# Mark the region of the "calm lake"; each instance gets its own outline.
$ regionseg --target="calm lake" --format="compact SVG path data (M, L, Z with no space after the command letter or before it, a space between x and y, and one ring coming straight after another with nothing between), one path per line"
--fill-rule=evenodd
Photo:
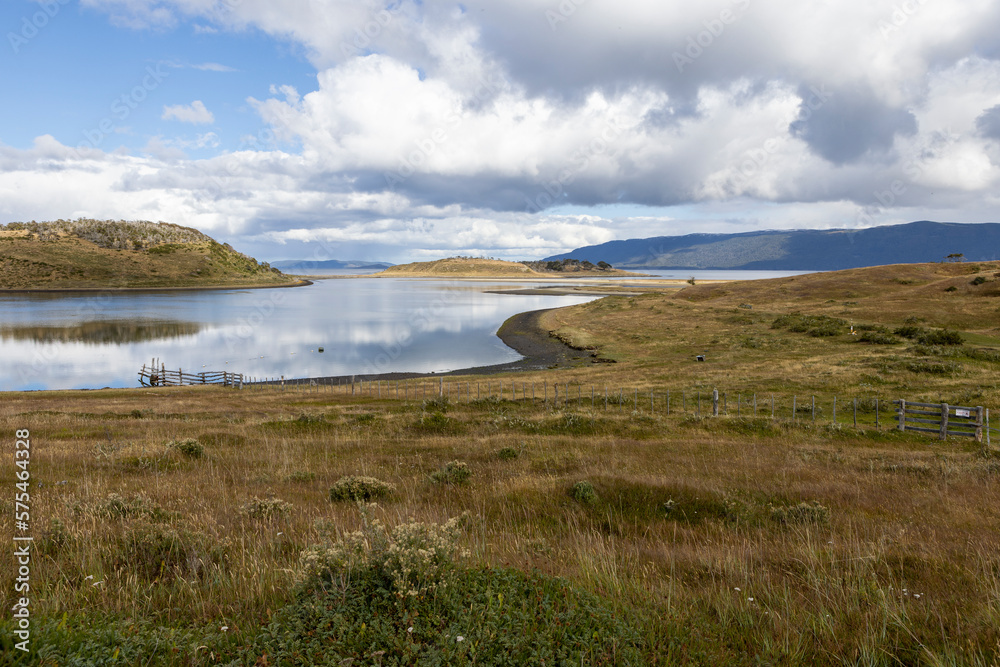
M0 391L138 386L138 370L156 356L169 368L193 372L225 370L259 378L291 378L396 372L439 372L515 361L522 358L494 335L505 319L519 312L584 303L594 297L496 294L487 291L536 285L540 283L478 282L368 278L321 280L310 286L286 289L187 291L148 293L28 294L0 296ZM676 276L710 280L725 272L695 271ZM779 272L741 272L740 278L777 277Z

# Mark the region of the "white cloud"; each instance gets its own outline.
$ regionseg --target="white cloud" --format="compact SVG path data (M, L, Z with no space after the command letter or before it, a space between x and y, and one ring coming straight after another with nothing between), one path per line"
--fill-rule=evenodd
M175 120L195 124L210 124L214 122L214 116L205 106L201 100L196 100L189 105L184 105L164 106L163 112L161 118L164 120Z
M1000 3L990 0L944 3L867 0L788 2L784 0L627 0L617 3L576 0L466 0L402 0L387 10L382 0L275 3L268 0L80 0L109 13L118 24L161 29L192 20L196 32L256 29L299 46L318 70L314 91L275 81L268 98L248 101L277 137L262 150L223 154L211 160L189 161L178 151L217 146L218 136L149 141L148 158L115 157L96 151L75 157L46 139L27 152L0 152L15 168L0 173L0 188L16 181L31 190L40 174L83 172L105 183L108 208L118 208L119 198L178 219L259 239L372 243L456 252L473 248L500 252L551 253L616 236L797 226L851 226L918 219L997 220L1000 146L981 137L975 120L1000 103L1000 70L992 28L1000 22ZM629 218L564 219L547 211L549 206L591 206L617 203L651 206L672 214ZM192 123L215 122L201 101L164 108L162 118ZM101 195L68 186L63 204L87 209ZM232 71L211 61L194 67L211 71ZM898 182L892 204L883 200Z
M193 68L204 71L223 72L234 72L238 71L235 68L221 64L212 62L207 62L205 63L193 65Z

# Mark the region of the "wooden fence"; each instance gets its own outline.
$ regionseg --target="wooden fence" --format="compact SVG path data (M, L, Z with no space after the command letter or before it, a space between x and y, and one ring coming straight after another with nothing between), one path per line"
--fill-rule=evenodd
M946 403L935 404L931 403L908 402L904 400L897 400L898 429L902 431L911 430L937 434L943 441L948 435L971 437L982 443L984 422L984 408L980 406L972 407L950 406ZM914 426L909 424L920 424L933 425L935 429L924 426Z
M139 373L139 381L141 385L150 387L161 386L210 385L218 385L242 388L243 384L243 376L240 374L221 371L214 371L194 373L186 373L181 369L175 370L166 370L163 364L157 365L155 358L150 367L144 364Z

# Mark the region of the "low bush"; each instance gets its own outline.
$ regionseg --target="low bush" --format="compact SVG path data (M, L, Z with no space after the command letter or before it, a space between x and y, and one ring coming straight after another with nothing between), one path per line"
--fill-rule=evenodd
M249 501L240 507L240 513L252 519L258 519L269 520L278 517L287 515L293 507L292 504L273 496L266 499L254 497Z
M391 496L395 491L394 485L369 476L345 476L336 482L329 491L329 497L332 502L349 500L354 501L368 501Z
M167 445L168 449L176 451L188 458L201 458L204 454L204 446L198 440L189 438L184 440L176 441L170 441Z
M457 665L462 664L505 665L642 664L644 644L637 625L643 622L633 614L619 615L602 598L578 589L563 579L505 568L465 568L459 547L460 521L454 518L445 524L408 523L389 529L376 520L365 519L363 529L332 544L306 549L301 560L301 579L294 601L276 612L269 625L244 649L243 664L252 664L266 654L268 664L313 664L314 656L321 656L323 664Z
M497 452L497 458L504 461L509 461L518 458L519 454L518 450L512 447L504 447Z
M572 486L570 490L570 494L572 498L581 503L589 505L595 503L598 497L593 485L589 482L585 481L579 481Z
M882 345L889 344L894 344L900 341L890 333L873 330L871 331L864 331L857 339L859 343L878 344Z
M465 462L456 460L447 463L429 476L432 483L443 484L449 485L466 483L471 476L471 472Z

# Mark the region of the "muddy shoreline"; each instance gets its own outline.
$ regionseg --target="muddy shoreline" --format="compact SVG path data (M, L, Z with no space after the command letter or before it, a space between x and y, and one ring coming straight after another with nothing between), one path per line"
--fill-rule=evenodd
M291 385L314 382L324 385L356 381L400 380L404 379L478 375L489 375L501 373L539 370L551 368L565 368L591 363L593 353L572 348L551 335L541 324L541 316L556 308L547 308L517 314L507 319L496 334L505 344L524 356L521 360L507 363L461 369L437 373L399 372L285 379L285 383ZM261 384L281 384L279 380Z

